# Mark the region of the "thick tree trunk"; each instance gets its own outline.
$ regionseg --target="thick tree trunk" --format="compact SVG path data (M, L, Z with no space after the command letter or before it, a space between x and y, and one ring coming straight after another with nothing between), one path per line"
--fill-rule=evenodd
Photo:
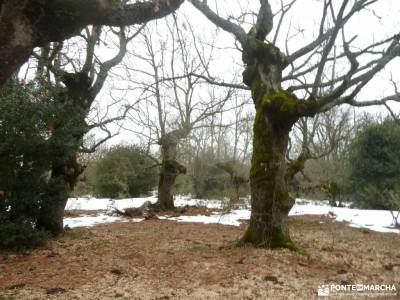
M318 106L314 99L301 100L289 91L282 90L282 72L290 63L287 57L273 43L267 42L266 38L273 28L273 14L269 1L262 1L258 15L256 24L246 33L244 29L218 16L204 1L192 0L192 4L204 14L213 23L235 36L242 47L242 59L246 67L243 73L243 81L251 90L256 112L254 128L253 154L250 179L252 202L252 213L249 227L242 239L241 243L251 243L258 246L271 247L294 247L290 239L288 225L288 214L294 202L289 196L287 188L287 181L297 172L302 164L303 159L287 165L285 158L290 130L296 121L302 116L312 116L316 113Z
M165 210L174 209L174 199L173 192L175 181L178 175L185 172L185 168L175 161L173 160L163 160L161 168L158 189L158 205L160 209Z
M262 110L258 110L254 125L253 155L251 164L250 179L252 212L249 226L241 241L245 243L250 243L258 246L271 248L282 247L292 247L292 243L290 238L288 224L288 214L295 201L289 196L286 181L286 165L285 156L288 144L289 128L285 129L284 124L268 124L261 111Z
M64 211L70 194L75 187L78 178L86 168L78 162L78 158L79 149L82 144L83 137L87 133L88 127L85 119L87 115L94 98L90 93L91 83L87 73L82 72L78 73L65 73L62 79L67 89L59 92L56 98L59 104L63 103L63 110L54 119L49 129L51 133L51 138L54 145L53 150L51 177L48 186L48 190L43 199L37 224L37 226L50 232L54 235L61 233L64 228L63 223ZM65 119L64 114L70 116Z
M61 234L64 228L63 223L64 211L70 194L73 190L80 175L84 171L85 167L78 163L77 157L80 143L85 131L81 128L70 128L70 130L82 130L76 137L71 136L68 138L62 135L65 133L64 129L59 129L60 124L57 125L52 137L60 146L59 153L55 153L52 159L52 169L47 191L43 198L37 223L37 227L48 231L55 235ZM66 145L74 145L77 149L68 149Z
M249 243L260 247L275 248L280 247L295 248L290 238L288 223L288 214L295 201L288 194L288 181L296 172L297 164L286 164L286 154L290 131L303 112L304 101L300 100L292 93L281 89L281 76L285 58L278 48L270 44L257 40L256 47L252 52L243 52L243 59L247 66L243 74L243 82L251 88L256 114L254 123L253 152L250 174L251 199L252 209L249 227L242 238L240 243Z
M37 223L37 227L44 230L48 231L54 235L57 235L63 232L64 227L63 222L64 212L68 199L71 190L69 186L61 176L57 178L52 178L49 185L49 190L43 202L40 210L40 214Z
M166 134L160 141L161 147L162 163L160 171L159 183L158 188L158 201L157 205L159 209L163 210L167 210L174 209L174 201L173 192L175 181L178 175L186 173L186 168L180 164L176 161L177 155L177 148L178 138L173 134Z
M40 212L37 223L37 227L48 231L55 235L60 234L64 229L63 220L65 207L67 203L70 194L73 190L76 184L78 177L83 172L84 168L76 161L76 157L67 164L63 164L53 168L51 178L48 186L48 190L42 202Z

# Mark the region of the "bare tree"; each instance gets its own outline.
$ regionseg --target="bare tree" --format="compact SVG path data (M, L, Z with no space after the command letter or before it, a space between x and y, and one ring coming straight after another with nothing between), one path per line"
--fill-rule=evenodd
M103 61L95 54L97 45L101 42L102 31L108 31L100 27L85 28L85 34L81 36L85 41L68 41L64 43L53 43L41 48L39 53L34 55L38 61L36 79L48 88L49 93L54 99L54 104L62 109L54 115L54 119L48 120L49 136L49 143L54 145L54 152L51 158L51 169L49 183L51 187L43 202L38 220L38 226L50 231L55 234L60 233L63 229L63 219L64 211L70 192L74 189L78 178L86 167L78 161L79 152L93 152L100 145L114 135L106 128L107 124L123 119L128 110L127 106L121 116L105 119L104 115L97 123L88 124L87 119L95 99L100 92L112 68L121 62L126 52L127 44L140 30L127 36L124 26L118 29L109 29L109 34L117 38L117 52L111 59ZM106 132L106 136L88 147L84 145L84 135L94 128L99 128ZM87 48L83 55L83 59L72 57L74 43L78 43L75 48L81 49L84 44Z
M296 122L303 117L311 117L345 103L359 107L383 104L391 100L400 101L398 92L383 98L366 101L357 101L357 96L376 74L383 70L387 64L400 55L399 33L378 41L373 41L367 46L357 49L352 46L356 37L346 37L345 27L356 14L367 9L372 9L377 0L345 0L336 2L329 0L322 1L319 30L317 36L308 44L292 52L286 42L285 54L277 45L277 36L280 32L282 19L293 4L282 5L275 15L268 0L260 0L259 11L251 14L254 18L254 26L247 33L240 22L232 16L224 17L213 10L207 1L194 0L190 2L214 24L233 35L241 48L244 66L243 82L251 91L256 111L254 126L253 155L250 177L252 204L252 213L249 227L241 241L264 247L282 247L295 248L290 238L288 224L288 214L294 203L288 192L288 181L304 164L304 155L300 155L298 160L287 163L285 158L288 146L289 134ZM326 75L334 61L339 59L345 67L342 72L335 72L334 79ZM280 19L274 29L274 17Z
M298 184L297 191L309 196L325 194L329 199L332 206L341 205L341 193L343 189L343 178L345 174L345 166L350 144L355 135L356 129L358 123L357 119L353 120L352 117L353 110L348 107L344 110L337 106L331 110L320 114L313 118L302 118L296 123L292 132L288 156L288 161L291 161L290 157L303 153L304 163L304 170L300 169L301 176L295 176L294 183ZM299 180L302 176L303 180Z
M181 141L187 139L193 131L205 126L210 117L223 111L227 102L232 97L233 88L224 89L210 88L204 89L205 84L203 79L192 75L195 71L201 75L206 73L212 60L212 49L208 52L191 53L190 46L196 47L195 41L188 32L180 29L176 16L157 25L168 29L169 35L168 40L154 38L158 35L156 26L145 30L141 36L144 45L145 53L131 51L131 56L136 62L130 64L137 67L127 66L130 82L140 89L142 100L136 108L136 112L129 116L137 128L144 128L148 130L130 130L135 133L150 139L150 143L159 145L161 158L160 167L160 174L158 188L158 209L174 209L173 189L177 176L186 173L186 168L179 162L178 153L178 146Z

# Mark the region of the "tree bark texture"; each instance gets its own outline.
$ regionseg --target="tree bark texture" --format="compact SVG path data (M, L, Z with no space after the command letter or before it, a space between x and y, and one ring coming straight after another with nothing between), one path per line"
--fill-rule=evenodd
M257 47L250 53L244 53L244 60L248 65L243 74L244 83L251 87L256 113L254 124L253 151L250 174L251 198L252 209L250 223L240 242L245 243L250 243L257 246L270 248L285 247L290 248L294 247L290 238L288 223L288 214L294 203L288 192L287 186L289 166L286 161L286 154L290 131L300 115L302 101L296 98L294 94L281 89L280 83L284 60L284 56L275 46L257 40Z
M50 141L54 144L52 156L52 164L51 175L46 195L44 195L37 226L56 235L62 232L64 227L63 224L64 210L70 194L73 190L79 177L86 168L78 162L78 156L79 150L83 142L83 137L88 132L88 128L85 118L95 97L90 92L90 80L87 73L65 73L63 77L63 82L66 88L56 92L56 101L64 106L60 114L66 114L69 116L56 116L52 123L51 134Z
M158 189L158 204L159 209L164 210L174 209L174 203L173 190L176 179L178 175L186 173L186 168L182 165L177 162L177 147L179 139L173 133L169 133L162 137L160 141L161 148L162 162L160 172L159 182Z

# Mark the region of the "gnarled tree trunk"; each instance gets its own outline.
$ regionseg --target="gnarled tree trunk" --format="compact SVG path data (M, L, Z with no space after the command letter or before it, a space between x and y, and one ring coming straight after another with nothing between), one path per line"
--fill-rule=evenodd
M350 50L350 41L341 43L340 37L346 24L358 13L366 9L376 1L344 1L335 9L329 4L333 1L325 1L320 27L320 31L316 38L287 57L274 45L279 35L283 18L290 8L291 4L281 10L281 18L269 43L265 41L268 35L273 32L275 15L268 0L261 0L258 12L255 16L256 22L248 32L241 26L227 18L222 17L208 5L207 1L191 0L191 4L213 23L220 28L233 35L242 47L242 59L246 67L242 81L251 89L257 115L254 127L254 152L251 171L252 204L252 213L250 225L242 241L269 247L292 247L287 226L287 214L293 203L286 190L286 183L303 167L309 153L302 153L298 159L288 164L283 158L286 152L288 135L294 123L301 117L311 117L345 103L355 106L365 106L385 104L389 100L398 98L397 92L391 96L387 96L375 101L356 101L356 97L363 89L387 64L400 55L399 36L395 35L387 40L375 43L356 53ZM340 76L333 74L331 79L324 76L333 55L335 57L347 57L349 69ZM293 67L284 82L297 81L301 82L292 86L293 91L301 89L308 98L299 100L292 94L281 89L282 70L289 66ZM360 58L372 48L387 42L387 46L378 60L361 62ZM311 67L304 61L316 53L320 61ZM335 48L336 43L343 45L341 54L337 54ZM372 64L374 65L367 73L361 72ZM332 14L333 22L327 16ZM345 40L344 34L341 40Z
M294 123L298 120L303 102L290 92L281 89L281 75L284 62L284 55L274 46L257 40L257 47L250 53L244 53L244 60L248 65L243 75L244 83L251 87L256 113L254 124L253 151L250 174L252 212L249 226L240 243L250 243L257 246L272 248L282 247L293 248L289 233L288 222L288 214L295 201L288 194L287 182L292 173L292 167L286 163L286 154L290 132Z
M178 139L173 133L169 133L164 136L160 141L161 148L162 162L160 172L159 182L158 189L158 208L163 210L174 209L174 203L173 190L176 178L180 174L185 174L187 169L176 161L177 157L177 149Z
M86 60L81 71L73 73L66 72L53 66L53 72L57 80L64 83L65 89L58 86L55 90L55 101L59 110L54 119L47 124L51 133L52 155L52 169L48 192L44 198L38 223L38 226L43 228L55 234L62 232L63 228L63 218L65 206L67 202L69 194L73 191L79 176L84 170L85 166L81 165L78 161L77 157L83 142L83 138L90 128L86 122L86 118L89 114L90 108L95 98L100 91L107 77L109 70L121 61L124 56L126 49L127 42L122 28L119 34L120 44L119 52L112 58L101 65L95 81L90 75L93 65L94 47L101 31L99 27L94 27L88 39ZM49 59L48 52L42 52L42 59L45 62ZM38 69L39 77L43 71L45 63ZM53 62L49 61L49 65Z
M64 211L70 194L73 190L79 177L86 167L82 165L77 160L80 147L83 143L83 138L87 131L88 127L85 119L89 109L94 99L90 94L90 82L87 74L83 73L70 74L65 73L63 81L66 86L66 89L58 93L56 98L59 104L63 103L63 108L59 114L69 114L68 120L64 120L64 116L60 115L56 115L50 126L52 144L54 144L53 151L51 175L46 195L44 195L37 223L37 226L50 232L54 235L61 233L64 228L63 223Z
M288 226L288 214L295 201L289 196L286 181L286 165L285 156L287 149L289 134L289 129L282 130L274 124L268 126L261 111L258 111L256 117L254 125L254 131L253 154L250 173L251 197L252 210L250 224L242 240L243 242L265 247L273 248L278 247L287 247L291 244Z
M53 162L52 172L48 187L48 190L44 198L40 209L40 213L37 222L37 227L50 232L54 235L60 234L64 230L63 220L65 207L67 203L69 195L74 188L79 176L83 171L83 167L76 162L76 156L67 163L61 163Z
M49 189L44 200L40 209L40 213L37 222L37 227L45 230L55 235L62 233L64 228L63 223L64 212L67 201L71 190L69 186L64 180L62 176L57 176L51 179L49 183Z

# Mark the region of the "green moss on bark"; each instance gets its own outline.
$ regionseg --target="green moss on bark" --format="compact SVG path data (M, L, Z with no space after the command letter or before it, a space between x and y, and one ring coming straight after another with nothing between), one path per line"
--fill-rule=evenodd
M297 118L298 100L291 92L283 90L268 93L267 88L258 77L251 85L252 95L256 105L256 113L253 130L254 134L252 164L250 172L252 195L252 216L249 227L238 245L251 244L257 247L274 248L286 248L297 251L297 247L292 242L286 228L287 214L294 203L284 186L286 169L284 158L288 137L293 121Z
M272 104L276 107L275 110L279 110L280 113L285 114L296 114L297 112L297 108L299 101L297 97L292 93L286 90L280 90L278 91L270 94L264 95L263 100L261 104L264 109L266 109Z
M252 97L254 100L256 105L261 102L261 101L263 97L267 92L267 88L265 86L262 82L261 79L257 79L252 83L251 88L252 93Z
M299 116L298 110L299 101L295 95L289 91L280 89L279 71L285 57L276 46L257 40L247 64L247 67L243 74L244 82L250 87L256 110L256 114L253 127L253 152L250 179L252 198L252 214L249 227L238 245L251 244L258 247L273 248L286 248L297 250L290 238L287 227L287 215L293 204L293 199L290 198L285 185L285 176L286 172L285 157L290 129Z
M263 236L262 232L255 230L249 226L246 231L243 237L238 241L237 246L243 246L247 244L250 244L256 247L265 248L276 249L281 248L285 248L304 254L304 250L300 249L293 243L289 237L282 232L276 232L272 235L272 239L268 240L266 236Z
M253 228L249 227L246 230L245 234L243 236L238 242L238 246L242 246L247 244L251 244L257 247L260 247L265 246L265 242L263 238L260 233L251 229Z
M267 183L271 180L273 175L269 166L269 163L272 159L272 149L268 141L271 141L271 137L269 133L269 128L268 128L261 109L257 109L254 124L253 130L254 134L253 145L253 151L252 164L250 172L250 176L253 184L258 184Z
M256 56L258 61L263 62L268 62L268 64L274 64L283 66L284 62L285 64L286 59L285 55L281 52L279 48L272 44L260 40L256 40L256 43L257 47L255 52L255 56Z
M285 90L280 90L273 93L263 95L260 105L262 110L266 115L270 121L272 125L280 131L290 131L293 125L299 118L301 116L299 106L301 103L298 98L294 94L289 91Z

